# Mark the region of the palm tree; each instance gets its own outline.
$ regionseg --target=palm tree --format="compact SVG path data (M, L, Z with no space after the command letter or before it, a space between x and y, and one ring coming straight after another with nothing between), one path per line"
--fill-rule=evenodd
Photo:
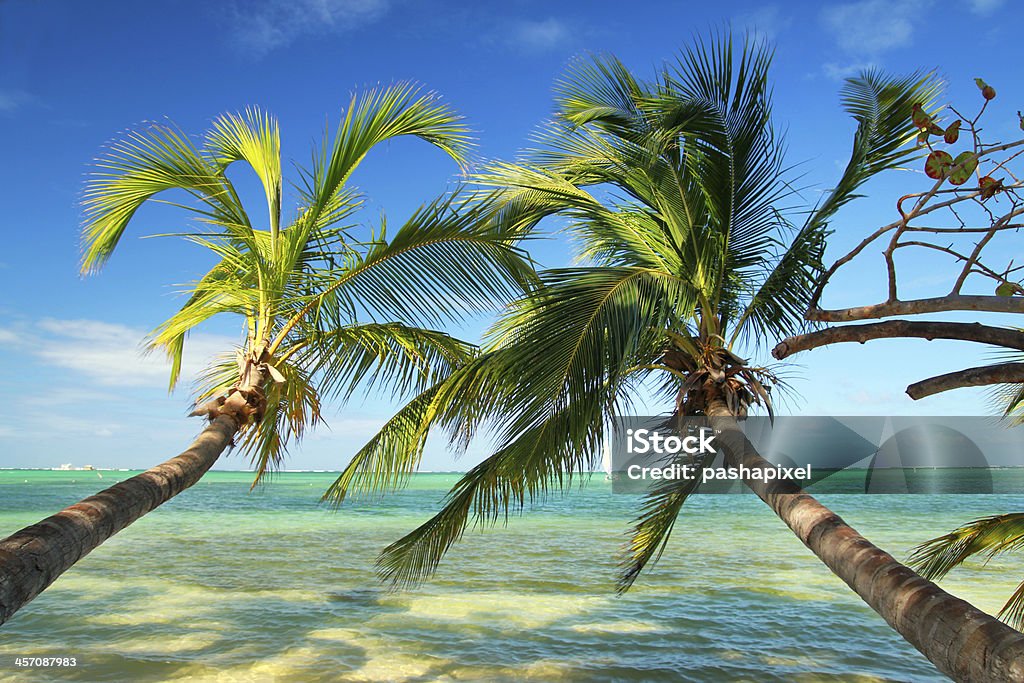
M537 147L517 163L495 164L477 180L503 192L505 223L524 231L545 217L560 217L581 249L583 265L540 272L541 286L515 303L490 331L484 353L416 397L361 450L327 493L338 504L351 492L388 490L417 466L426 436L433 428L447 431L457 446L485 430L495 441L495 451L454 485L439 513L385 550L378 561L382 578L400 588L426 579L470 523L491 524L552 489L566 489L576 476L595 469L611 422L652 389L673 416L704 415L722 429L730 464L768 465L754 453L737 448L735 420L757 405L771 410L770 387L778 381L771 370L740 356L801 327L816 277L830 220L870 177L907 159L912 104L930 104L939 87L928 75L892 79L872 70L846 82L841 102L857 123L851 158L837 184L793 226L780 207L795 196L785 180L782 140L772 126L768 68L772 56L764 46L746 43L735 60L731 38L696 45L649 82L638 80L614 57L580 61L557 87L557 118L540 133ZM995 655L999 623L913 574L792 483L746 482L819 558L943 671L981 679L1012 665L1024 677L1024 636ZM625 590L662 551L693 482L665 481L645 498L627 546L618 588ZM928 619L952 616L956 627L937 627ZM929 609L912 609L926 597Z
M384 228L360 242L353 234L352 217L364 201L347 181L366 154L376 145L399 136L418 136L464 165L468 156L467 128L446 104L410 85L397 85L354 96L333 139L326 139L297 185L298 209L289 220L282 216L283 186L278 123L259 109L218 117L199 147L174 128L160 125L129 134L110 147L85 189L82 270L96 272L114 252L137 210L148 202L166 202L187 211L198 223L179 236L211 251L218 262L187 288L185 305L151 333L147 347L165 352L171 362L170 389L180 378L183 351L188 333L216 315L231 314L241 319L244 342L211 364L200 380L196 414L206 416L210 423L184 453L0 541L0 624L87 553L125 526L195 483L235 440L254 463L255 484L286 455L287 448L321 420L321 400L346 399L359 387L381 385L401 396L413 396L473 358L476 348L434 328L512 294L532 278L532 268L515 244L518 236L487 217L492 210L487 202L442 198L421 208L390 237ZM258 215L246 209L227 171L240 161L258 176L267 200Z

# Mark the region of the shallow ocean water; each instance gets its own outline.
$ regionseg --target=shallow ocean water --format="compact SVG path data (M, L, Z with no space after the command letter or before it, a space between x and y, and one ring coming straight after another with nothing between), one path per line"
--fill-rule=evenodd
M389 594L376 580L372 564L378 551L429 516L458 474L420 474L400 493L331 510L318 502L333 477L330 473L283 473L250 494L247 473L212 472L193 488L129 527L89 555L0 629L0 681L65 680L102 681L269 681L338 680L360 681L507 680L566 681L930 681L946 680L813 557L761 501L750 495L700 495L687 502L662 561L621 598L614 595L616 556L636 507L637 497L613 492L601 473L565 496L555 496L495 530L469 532L451 552L433 581L414 591ZM826 495L821 499L873 541L902 559L913 545L976 517L1021 509L1021 495ZM0 471L0 536L8 534L133 473ZM1024 555L970 564L942 585L993 614L1024 576ZM25 671L12 666L15 655L78 657L77 668Z

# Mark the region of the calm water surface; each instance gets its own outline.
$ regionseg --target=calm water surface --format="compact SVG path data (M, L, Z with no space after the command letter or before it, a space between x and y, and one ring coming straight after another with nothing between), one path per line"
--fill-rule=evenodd
M549 500L501 529L470 533L449 555L435 580L415 592L388 594L374 580L375 553L428 517L458 475L416 474L407 490L379 501L358 502L335 512L318 503L333 474L285 473L251 494L246 473L213 472L191 489L113 538L78 564L0 630L0 681L63 680L104 681L291 681L314 680L389 681L619 681L665 679L688 681L933 681L945 679L821 565L761 502L750 495L703 495L688 501L662 561L623 598L613 596L616 556L636 506L635 496L613 493L599 474L583 489ZM1022 495L829 495L821 498L869 538L902 559L913 545L975 517L1022 509ZM0 471L0 537L132 473ZM957 571L943 586L994 613L1024 575L1024 561L1018 555ZM83 664L69 671L24 672L13 669L13 655L76 655Z

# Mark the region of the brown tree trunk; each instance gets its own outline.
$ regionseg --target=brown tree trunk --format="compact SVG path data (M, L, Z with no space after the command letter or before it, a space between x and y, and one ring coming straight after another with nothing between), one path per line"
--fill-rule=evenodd
M230 415L219 415L210 423L186 451L168 461L85 499L0 541L0 624L4 623L19 609L34 598L75 563L106 540L144 515L196 483L218 459L239 429L238 421Z
M834 513L791 481L744 481L831 571L844 581L896 631L930 660L940 671L958 681L985 682L1024 682L1024 635L965 601L947 593L871 543ZM709 404L707 414L723 433L729 466L743 464L750 468L773 467L750 448L744 448L743 437L724 402L716 399Z

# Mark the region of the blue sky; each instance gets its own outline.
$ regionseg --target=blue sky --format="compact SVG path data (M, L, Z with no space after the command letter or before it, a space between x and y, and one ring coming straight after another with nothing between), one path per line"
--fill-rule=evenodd
M837 104L842 78L870 65L897 72L936 68L948 81L947 99L973 107L978 97L972 78L982 75L999 90L987 132L1003 140L1017 134L1015 109L1024 107L1017 31L1024 13L1015 3L985 0L960 3L859 1L842 3L721 3L653 2L629 8L612 2L411 3L394 0L257 0L234 3L33 2L0 2L0 193L4 207L0 256L0 467L51 467L63 462L110 467L146 467L180 451L202 425L184 417L189 405L188 387L166 396L166 367L158 358L140 358L137 343L177 305L174 286L199 274L205 261L194 249L165 240L128 239L103 273L84 280L78 276L79 198L85 173L105 142L143 121L169 119L187 132L200 134L215 115L255 104L280 118L285 158L304 163L325 125L335 124L353 89L411 78L442 94L476 130L481 157L510 158L551 110L551 85L572 58L584 52L612 52L643 76L701 33L727 25L767 38L777 46L773 72L776 121L788 130L789 162L796 164L807 201L834 181L848 154L852 126ZM974 414L986 411L982 393L963 391L914 404L902 392L911 381L985 361L984 351L962 345L897 341L815 351L788 367L796 395L787 410L807 414ZM371 224L383 209L393 223L453 184L458 169L438 152L417 141L398 141L370 156L353 180L372 200L364 220ZM288 467L338 469L395 407L387 398L371 397L328 412L330 430L322 429L294 450ZM849 207L835 224L832 255L892 218L895 198L920 184L919 175L906 174L868 186L869 198ZM873 261L837 281L826 302L834 305L877 302L885 296ZM192 337L187 372L236 340L236 328L226 320ZM954 273L909 260L906 296L940 295ZM558 237L535 244L535 255L546 267L566 264L570 250ZM175 228L173 214L142 211L131 238ZM436 444L425 459L425 469L463 469L482 454L478 450L456 463ZM237 470L247 464L235 455L218 466Z

